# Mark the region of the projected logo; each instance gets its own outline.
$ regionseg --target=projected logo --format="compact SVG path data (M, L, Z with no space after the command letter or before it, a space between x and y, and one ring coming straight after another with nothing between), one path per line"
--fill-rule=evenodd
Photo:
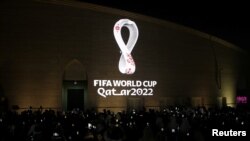
M153 96L155 91L154 89L157 85L157 81L155 80L144 79L143 80L137 79L139 80L130 80L108 79L93 79L93 86L96 90L96 93L100 96L104 98L106 98L112 96L127 96L131 97L136 96L134 97L145 96ZM132 51L137 41L139 33L136 24L132 21L128 19L121 19L115 23L113 30L114 36L117 43L121 51L121 55L119 61L119 71L123 74L127 74L129 75L134 73L136 68L135 62L131 54ZM129 36L127 41L126 44L123 38L122 39L121 31L123 27L124 27L128 28L129 32Z
M138 30L137 25L132 21L128 19L121 19L115 23L113 31L115 39L121 51L121 54L119 62L119 71L124 74L133 74L135 71L136 67L135 62L131 54L132 51L137 41L139 33ZM121 32L121 31L123 27L127 27L129 30L129 37L126 45L122 37Z

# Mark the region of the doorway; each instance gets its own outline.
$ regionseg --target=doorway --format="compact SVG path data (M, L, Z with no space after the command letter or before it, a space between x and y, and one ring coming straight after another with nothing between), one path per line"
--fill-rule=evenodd
M68 89L67 92L67 110L71 110L76 109L84 110L84 89Z
M88 83L86 69L81 62L77 59L73 59L67 64L64 70L63 76L62 89L62 110L67 111L67 110L71 110L75 108L79 108L81 110L85 110L89 108L88 105L89 105L88 90Z
M63 83L62 100L62 105L63 110L71 110L75 108L79 108L81 110L86 110L84 109L88 108L88 103L87 98L88 100L87 91L87 81L68 81L64 80Z
M134 110L139 111L143 110L144 106L144 102L142 98L128 98L127 101L127 110L130 111Z

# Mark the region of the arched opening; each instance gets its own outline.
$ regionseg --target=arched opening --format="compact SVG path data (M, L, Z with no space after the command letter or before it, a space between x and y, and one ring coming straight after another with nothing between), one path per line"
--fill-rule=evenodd
M87 108L88 97L87 86L87 77L86 70L82 63L79 61L80 60L74 59L67 64L64 70L63 76L63 80L62 100L62 106L63 110L71 110L77 108L78 108L81 110L83 110Z

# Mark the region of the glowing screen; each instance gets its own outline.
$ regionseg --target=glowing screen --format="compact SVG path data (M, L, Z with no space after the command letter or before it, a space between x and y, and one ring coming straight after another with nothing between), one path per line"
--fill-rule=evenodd
M247 102L247 97L245 96L237 96L236 99L236 103L239 104L246 104Z

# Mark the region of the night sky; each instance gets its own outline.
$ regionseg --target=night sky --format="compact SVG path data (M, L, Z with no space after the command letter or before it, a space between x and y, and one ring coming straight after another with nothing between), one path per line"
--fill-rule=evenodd
M241 48L250 52L250 44L249 40L250 28L250 14L249 4L243 3L238 3L234 1L231 2L225 1L225 3L220 2L206 1L199 2L194 3L190 3L190 1L176 1L173 3L172 1L156 0L143 0L145 1L131 0L79 0L82 1L97 4L120 9L137 13L150 16L184 25L195 29L215 36L232 43L240 47Z

